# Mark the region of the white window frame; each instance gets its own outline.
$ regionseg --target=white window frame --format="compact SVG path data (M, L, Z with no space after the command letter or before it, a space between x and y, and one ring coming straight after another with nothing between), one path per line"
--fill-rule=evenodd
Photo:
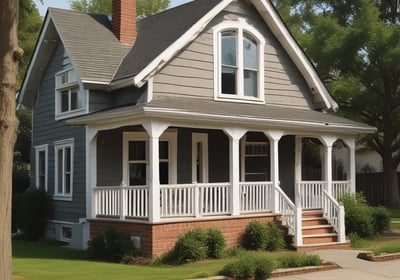
M54 184L54 194L53 198L57 200L63 200L72 201L73 194L74 170L74 139L70 138L72 139L68 139L54 142L54 167L55 171ZM66 193L65 177L64 175L65 171L64 160L63 160L62 173L63 171L62 178L62 192L58 192L58 177L60 176L58 173L59 166L58 165L59 160L58 157L58 150L62 149L63 153L63 159L65 158L65 152L66 148L70 148L71 153L70 158L70 193Z
M215 26L213 30L214 60L214 99L216 100L236 102L255 103L265 103L264 88L264 58L265 38L258 30L246 22L244 18L240 18L236 21L225 21ZM236 94L222 94L221 68L222 66L221 57L221 40L223 31L236 31L237 35L237 65L238 71L237 77ZM247 96L244 93L244 70L243 45L244 33L250 34L257 43L258 66L257 85L258 90L257 97Z
M268 157L268 151L265 152L267 153L261 154L254 154L250 155L246 154L246 148L248 145L253 146L258 146L267 145L268 147L269 142L267 141L247 141L247 140L245 136L241 141L241 181L244 182L246 181L246 174L250 174L246 172L246 157ZM271 170L267 170L267 172L271 172ZM267 160L266 163L267 165Z
M129 141L144 141L146 144L146 161L145 159L146 167L146 180L148 185L149 179L149 172L150 168L149 155L149 135L145 132L124 132L123 135L123 179L126 184L129 184L129 162L128 155L129 145ZM169 165L168 168L169 172L168 177L168 184L177 184L177 131L169 129L162 134L159 138L159 142L162 141L168 141L169 145L169 157L168 161ZM161 163L164 160L160 160Z
M44 173L45 179L44 186L43 186L45 191L48 191L48 144L43 145L35 146L35 166L36 164L35 171L35 185L36 189L40 189L40 172L39 168L40 164L39 156L41 152L44 152L45 156L45 160Z
M56 73L55 78L55 119L58 120L76 116L88 113L88 97L89 91L83 89L83 85L79 80L76 72L74 68L70 68ZM73 89L77 89L77 95L78 105L81 104L81 106L73 110L62 112L62 92L68 91L68 105L71 106L71 94ZM63 75L67 75L67 81L63 82L62 79Z
M197 180L197 152L198 154L197 145L199 143L201 143L202 147L202 154L201 158L202 162L201 162L203 183L208 183L208 172L209 168L208 163L208 134L204 133L192 133L192 182L194 183L198 183Z

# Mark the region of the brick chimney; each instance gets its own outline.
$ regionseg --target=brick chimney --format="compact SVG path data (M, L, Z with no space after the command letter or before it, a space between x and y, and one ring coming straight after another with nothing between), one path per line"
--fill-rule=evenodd
M112 0L112 28L113 32L120 42L124 44L133 45L137 36L136 23L136 0Z

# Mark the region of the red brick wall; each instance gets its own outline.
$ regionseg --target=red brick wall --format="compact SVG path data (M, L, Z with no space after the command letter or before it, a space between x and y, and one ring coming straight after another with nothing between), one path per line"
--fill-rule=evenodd
M179 235L183 234L192 229L198 227L205 228L219 228L225 236L228 247L235 247L240 245L243 234L246 227L250 221L256 220L264 223L276 220L280 217L279 216L269 215L252 217L248 216L244 217L232 217L225 219L208 220L200 221L180 222L156 224L152 224L126 221L112 221L90 220L90 235L94 236L102 233L107 227L111 226L126 234L131 235L140 236L141 240L142 252L144 256L149 257L159 256L169 251L174 245Z

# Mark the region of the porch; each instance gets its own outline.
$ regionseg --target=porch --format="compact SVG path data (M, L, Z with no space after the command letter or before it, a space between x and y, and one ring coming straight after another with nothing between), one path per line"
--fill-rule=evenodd
M344 210L337 200L342 194L354 192L354 139L316 135L300 136L273 130L261 132L236 128L214 129L207 129L184 127L171 127L165 124L153 123L145 125L132 126L97 132L90 145L91 157L91 181L98 183L88 189L88 216L91 220L146 224L153 225L171 223L171 224L223 219L264 215L269 216L279 216L279 220L293 238L293 245L298 248L304 245L302 218L303 211L311 209L320 209L324 218L332 227L337 236L335 243L345 243ZM305 159L310 152L305 148L306 139L317 139L317 153L320 158L318 174L309 175ZM345 171L341 176L337 176L334 168L335 146L338 141L347 146L345 160ZM123 183L110 183L118 181Z

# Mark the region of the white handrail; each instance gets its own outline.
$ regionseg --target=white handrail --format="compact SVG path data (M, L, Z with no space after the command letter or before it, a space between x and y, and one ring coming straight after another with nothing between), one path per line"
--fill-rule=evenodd
M295 205L286 194L279 186L276 186L275 188L278 194L278 207L279 211L282 215L282 225L288 227L288 233L294 235L296 231L295 229L296 225L295 220L295 210L296 206Z
M344 206L339 204L337 200L325 190L323 190L322 203L323 215L334 228L338 235L338 241L342 243L346 241L345 236L345 217Z

